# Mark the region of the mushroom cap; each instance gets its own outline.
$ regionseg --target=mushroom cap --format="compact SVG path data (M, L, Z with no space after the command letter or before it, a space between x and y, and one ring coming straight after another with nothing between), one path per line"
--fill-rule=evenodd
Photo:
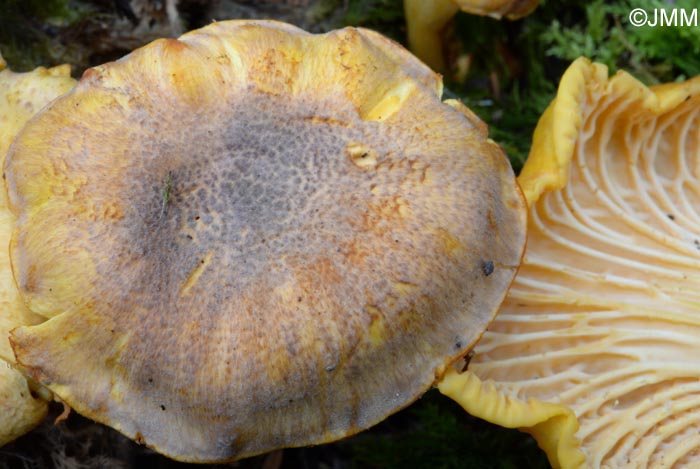
M513 20L529 15L539 5L539 0L404 0L408 44L412 52L435 70L441 71L445 68L441 35L443 30L448 23L460 10L472 14L492 17L498 19L504 17Z
M530 205L527 251L521 269L498 315L475 348L466 376L452 370L440 388L470 409L479 406L485 419L532 431L556 467L699 467L700 459L700 277L700 79L648 88L623 71L608 79L607 68L579 58L564 74L556 97L542 117L535 132L532 150L519 179ZM512 415L526 412L529 420Z
M471 347L494 316L517 269L525 240L525 202L505 155L486 135L486 126L459 102L440 102L441 79L401 47L372 31L350 28L317 36L279 22L235 21L216 23L175 40L159 40L118 61L88 71L73 92L58 100L23 129L6 164L9 199L19 221L11 252L16 279L30 309L50 319L41 325L16 329L11 338L19 363L77 411L177 459L192 461L231 460L281 447L321 443L359 432L416 399L441 375L447 365Z
M24 376L17 368L9 340L9 331L21 325L37 324L42 319L33 314L24 304L14 281L10 264L8 248L15 223L15 217L8 208L6 194L3 189L0 193L0 246L4 246L0 252L0 446L22 435L40 422L47 410L46 402L33 396L28 383ZM4 61L0 55L0 161L4 163L10 144L22 126L37 112L50 101L72 88L75 83L70 77L70 67L65 65L48 69L41 67L26 73L14 73L7 68Z

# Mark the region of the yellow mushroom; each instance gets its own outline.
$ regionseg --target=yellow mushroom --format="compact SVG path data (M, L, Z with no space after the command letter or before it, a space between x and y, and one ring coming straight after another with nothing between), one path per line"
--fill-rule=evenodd
M461 103L441 100L441 78L398 45L372 31L350 28L316 36L279 22L234 21L216 23L175 40L159 40L118 61L88 71L75 89L32 120L16 140L6 165L9 198L19 225L10 247L16 279L28 307L48 320L40 325L16 329L12 335L13 351L29 373L78 411L176 459L201 462L236 459L282 447L322 443L356 433L417 399L478 339L502 301L520 263L525 237L525 202L505 155L486 135L486 126Z
M516 19L529 15L537 6L540 0L404 0L404 9L406 20L408 44L412 52L434 70L443 71L445 67L441 36L443 30L450 20L461 10L473 14L493 17L499 19L504 16L509 19Z
M557 95L538 123L530 156L519 178L530 205L528 245L523 264L497 318L478 343L467 374L452 370L440 385L441 391L459 401L466 409L490 421L534 433L554 467L700 467L700 182L700 78L648 88L623 71L609 78L605 67L579 58L564 74Z
M8 208L4 189L0 194L0 246L4 246L0 252L0 446L22 435L40 422L47 410L46 402L34 396L29 384L24 376L17 368L8 337L9 331L19 326L39 323L41 319L26 308L20 296L13 279L7 248L15 225L15 218ZM7 69L4 61L0 55L0 162L4 162L7 152L14 137L25 123L47 103L72 88L74 82L70 77L70 67L65 65L48 69L41 67L27 73L14 73Z

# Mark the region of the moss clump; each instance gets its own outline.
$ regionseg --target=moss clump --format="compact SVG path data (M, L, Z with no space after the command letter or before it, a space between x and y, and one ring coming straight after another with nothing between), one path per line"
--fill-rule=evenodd
M610 3L603 0L597 0L581 6L584 12L585 21L564 23L556 19L552 21L549 28L541 36L542 44L548 56L571 61L580 56L606 64L612 73L621 68L631 73L647 85L685 79L700 74L700 28L681 24L679 11L684 10L688 15L698 7L694 0L679 0L673 4L659 0L648 0L644 2L626 0ZM653 21L654 13L664 10L669 14L675 9L679 20L676 25L635 26L630 23L629 15L632 10L641 7Z

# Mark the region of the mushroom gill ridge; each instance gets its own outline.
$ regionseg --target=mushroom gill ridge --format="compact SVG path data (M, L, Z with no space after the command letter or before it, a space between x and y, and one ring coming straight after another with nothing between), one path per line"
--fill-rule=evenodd
M539 121L528 163L519 178L530 203L528 246L521 269L496 320L476 346L468 370L491 390L489 401L507 402L513 408L528 407L534 417L513 424L533 433L555 467L695 467L700 459L700 369L697 363L700 349L700 79L648 88L622 71L608 79L606 68L579 58L564 74L556 98ZM468 377L451 372L444 390L458 395ZM550 406L560 406L559 422L546 423L555 413ZM496 412L484 417L499 422L503 417Z

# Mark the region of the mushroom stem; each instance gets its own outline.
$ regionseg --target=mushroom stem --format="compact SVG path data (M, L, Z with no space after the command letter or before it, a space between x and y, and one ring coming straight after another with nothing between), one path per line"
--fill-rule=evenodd
M443 56L441 34L447 24L459 10L458 6L450 0L405 0L404 5L407 27L407 37L409 46L413 53L434 70L439 71L444 71L446 67Z

